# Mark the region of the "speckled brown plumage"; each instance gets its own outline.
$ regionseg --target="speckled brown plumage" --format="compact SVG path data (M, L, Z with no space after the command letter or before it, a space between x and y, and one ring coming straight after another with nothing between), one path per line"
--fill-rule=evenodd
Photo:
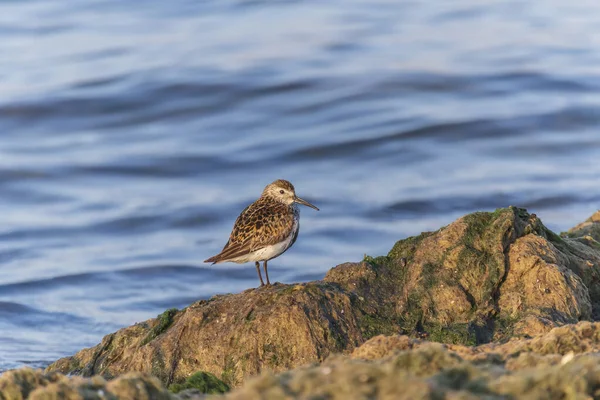
M299 212L295 205L289 206L266 197L262 197L243 210L236 220L228 241L220 253L206 260L208 262L217 262L238 257L263 248L269 245L274 245L283 241L291 234L295 224L294 220L299 218ZM295 230L296 237L298 229Z
M295 188L290 182L283 180L278 180L266 186L260 198L243 210L236 220L228 241L221 252L205 261L214 263L229 262L243 263L251 261L255 262L258 274L262 285L264 284L259 266L259 261L263 261L268 285L270 283L267 270L267 261L277 257L285 252L296 241L299 229L299 211L297 203L306 205L318 210L315 206L295 196Z

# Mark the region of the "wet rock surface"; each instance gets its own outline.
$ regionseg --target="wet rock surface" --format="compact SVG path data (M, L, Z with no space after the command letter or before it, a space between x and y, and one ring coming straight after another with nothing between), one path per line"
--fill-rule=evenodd
M537 217L520 208L511 207L490 212L471 213L436 231L398 241L387 256L365 258L362 262L342 264L330 270L322 281L254 289L197 302L182 310L168 310L157 318L128 327L106 336L99 345L58 361L46 370L87 376L100 375L108 380L134 370L157 377L164 386L185 385L186 380L200 372L210 374L230 387L244 386L227 396L259 395L274 398L321 396L328 398L362 398L374 390L381 399L401 388L408 398L491 396L517 396L507 388L522 385L523 376L533 382L543 378L564 380L578 368L585 372L581 378L571 377L587 395L593 392L598 328L594 322L600 312L600 245L596 233L600 224L600 213L560 236L547 229ZM350 392L356 397L342 397L341 379L367 385ZM419 374L398 367L401 355L423 366ZM533 375L513 375L517 369ZM455 382L447 375L463 377ZM311 392L313 386L324 392Z

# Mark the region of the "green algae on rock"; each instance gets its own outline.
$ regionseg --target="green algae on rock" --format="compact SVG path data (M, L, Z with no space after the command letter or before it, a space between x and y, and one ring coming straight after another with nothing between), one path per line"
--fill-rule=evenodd
M168 389L174 393L178 393L184 390L191 389L197 389L199 392L209 394L219 394L229 392L229 386L212 374L200 371L187 378L185 382L172 384Z
M174 316L178 313L178 309L174 308L171 308L160 314L157 318L158 323L153 327L146 337L142 340L141 345L144 345L151 341L164 332L172 325Z
M479 212L470 214L435 232L429 232L397 242L386 257L365 258L372 268L346 264L330 270L325 279L339 283L365 300L359 302L365 311L361 326L367 339L375 333L389 333L394 330L413 335L424 334L431 340L449 343L473 345L509 337L514 334L528 335L545 331L557 325L591 318L592 302L585 282L591 281L590 276L598 273L600 262L594 262L591 268L584 269L582 265L600 254L592 255L590 250L576 249L573 244L563 241L544 227L539 219L522 209L511 207L490 213ZM562 241L560 248L551 241ZM537 331L527 330L534 325Z
M357 346L380 334L403 334L451 344L472 345L540 334L562 325L593 318L600 308L600 250L575 238L562 238L547 229L536 216L514 206L490 212L479 212L467 215L435 232L429 232L397 242L386 256L366 257L362 262L342 264L330 270L322 281L291 285L280 284L199 301L180 311L168 311L157 318L122 329L105 337L99 345L55 362L46 370L90 376L96 374L109 378L131 371L146 372L158 377L165 386L183 382L198 370L214 375L232 387L238 386L248 377L267 370L275 373L326 359L332 353L351 353Z

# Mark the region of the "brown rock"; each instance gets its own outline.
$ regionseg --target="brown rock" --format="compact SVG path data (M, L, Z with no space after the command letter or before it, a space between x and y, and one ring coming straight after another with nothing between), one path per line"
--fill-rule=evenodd
M568 268L569 259L554 246L551 242L540 236L533 234L528 234L514 241L508 252L508 262L509 268L504 282L499 291L498 306L508 317L515 318L530 313L535 314L536 320L529 316L519 328L520 333L530 335L545 331L556 323L574 323L581 319L587 319L591 317L592 308L589 293L581 278ZM543 319L549 322L544 324Z
M599 210L585 221L577 225L566 232L562 235L571 238L585 238L587 237L593 239L596 243L600 242L600 210Z
M91 378L69 377L56 373L45 374L29 369L10 371L0 377L0 399L64 399L69 400L132 399L183 400L220 399L225 400L319 398L338 400L349 400L370 398L385 399L498 399L597 398L600 385L600 323L581 322L574 325L567 325L530 339L511 340L503 344L491 343L474 347L458 345L434 343L399 335L374 337L355 350L351 356L331 355L320 364L313 364L277 374L267 370L249 380L241 387L222 397L206 397L197 391L182 392L176 395L168 392L157 379L144 374L132 373L107 381L97 375Z
M45 374L40 370L35 370L27 368L16 370L8 371L0 377L0 400L19 400L23 399L36 400L92 400L109 399L132 400L173 400L177 398L163 387L157 378L147 375L136 373L127 374L108 382L101 377L95 376L91 378L71 377L56 373Z
M315 398L347 400L371 398L384 399L547 399L577 399L598 398L600 383L600 358L597 353L581 355L542 355L535 353L522 353L513 357L506 353L507 363L516 358L522 360L517 373L505 367L505 361L491 353L472 360L467 359L452 349L453 345L444 345L421 342L418 346L390 354L384 359L368 361L339 356L329 358L323 364L299 368L279 375L265 373L248 381L244 386L226 395L223 400L251 399L258 398L277 400L300 398ZM484 352L501 350L486 345L477 350Z
M549 366L561 361L563 355L593 353L600 352L600 322L591 322L585 321L578 323L555 328L546 333L538 335L530 339L514 339L504 343L490 343L477 346L466 346L451 344L443 344L443 348L465 360L472 361L484 361L510 365L508 369L514 370L528 367L532 365L530 361L533 356L538 363L546 356L552 356L546 361ZM390 357L394 357L399 353L429 347L432 343L402 335L387 336L381 335L369 340L354 350L350 357L355 359L370 360L386 359ZM528 358L518 359L523 355L527 355Z
M78 371L86 375L99 374L110 377L130 371L147 372L159 377L167 385L182 381L195 372L200 370L213 373L229 384L237 385L248 375L254 375L265 369L283 371L299 365L322 360L333 351L338 352L348 351L363 340L357 324L349 295L328 283L310 283L298 285L276 285L268 288L254 289L235 295L217 296L207 301L200 301L172 315L170 323L161 322L161 318L147 321L119 331L104 338L101 344L93 348L83 350L73 358L60 359L47 370L68 371ZM163 326L162 333L155 330L156 326Z
M353 349L376 335L402 333L439 342L470 345L546 332L554 327L594 317L600 309L600 249L578 239L562 238L548 230L536 216L514 207L494 211L470 214L435 232L429 232L397 242L387 257L366 257L363 262L342 264L330 270L324 280L298 285L277 285L200 301L181 311L169 310L157 318L121 330L105 337L99 345L58 361L49 367L48 371L79 373L85 376L100 374L109 378L131 371L151 373L167 385L181 382L197 371L210 372L233 386L239 386L249 376L267 370L278 372L323 360L332 353L350 353ZM405 342L405 346L418 346L418 342Z
M352 353L352 358L355 358L367 360L373 360L385 358L400 351L408 350L419 347L425 342L418 339L411 338L405 335L395 335L391 336L379 335L374 337L355 349Z

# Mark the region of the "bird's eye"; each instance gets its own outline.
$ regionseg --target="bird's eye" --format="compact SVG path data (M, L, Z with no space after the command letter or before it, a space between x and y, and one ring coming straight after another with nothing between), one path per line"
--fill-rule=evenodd
M280 190L280 194L284 194L284 190Z

